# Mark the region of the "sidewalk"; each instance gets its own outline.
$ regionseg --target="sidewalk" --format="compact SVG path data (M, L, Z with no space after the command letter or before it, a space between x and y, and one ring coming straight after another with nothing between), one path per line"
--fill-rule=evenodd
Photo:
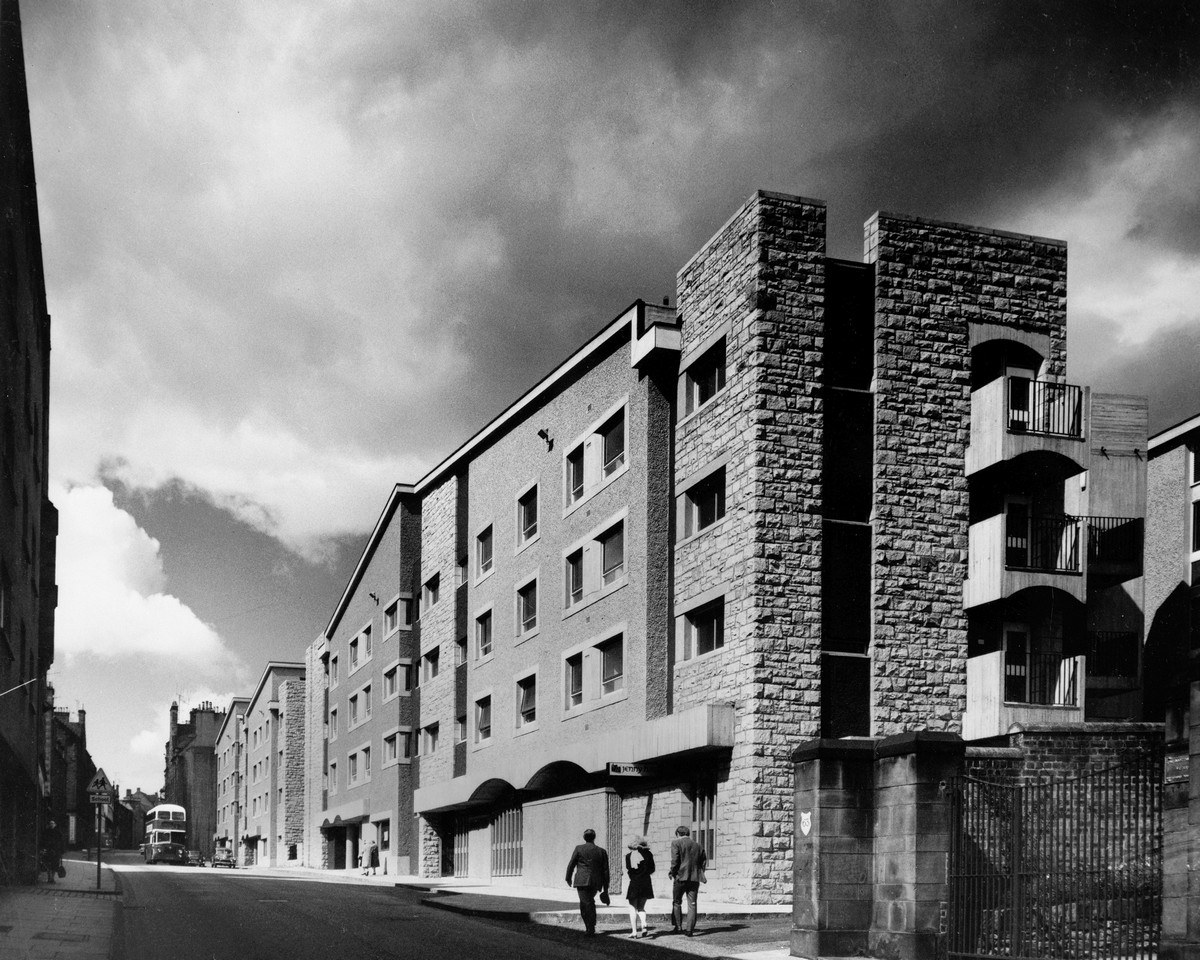
M0 960L40 960L44 958L79 958L83 960L108 960L118 896L113 872L102 864L99 890L95 861L64 859L63 864L68 874L51 885L43 879L35 886L0 888ZM67 856L79 856L74 851Z

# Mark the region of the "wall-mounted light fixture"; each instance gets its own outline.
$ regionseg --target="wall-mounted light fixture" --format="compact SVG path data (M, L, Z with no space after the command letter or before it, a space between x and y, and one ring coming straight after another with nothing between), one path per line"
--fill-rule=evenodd
M537 434L546 444L547 450L553 450L553 439L545 428L539 428Z

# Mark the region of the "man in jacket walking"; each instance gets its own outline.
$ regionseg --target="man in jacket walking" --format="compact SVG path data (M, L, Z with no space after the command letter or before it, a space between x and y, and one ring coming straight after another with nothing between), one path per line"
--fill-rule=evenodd
M673 879L672 900L672 929L679 930L682 926L687 937L693 936L697 915L697 900L700 883L705 879L706 854L702 846L690 837L690 828L681 825L676 830L676 838L671 841L671 863L669 877ZM687 921L684 927L682 912L682 899L686 895L688 902Z
M589 828L583 834L584 843L575 847L566 871L566 883L576 889L579 899L581 916L588 936L594 935L597 915L595 900L596 895L599 891L603 898L607 893L610 879L608 854L604 848L595 844L595 831Z

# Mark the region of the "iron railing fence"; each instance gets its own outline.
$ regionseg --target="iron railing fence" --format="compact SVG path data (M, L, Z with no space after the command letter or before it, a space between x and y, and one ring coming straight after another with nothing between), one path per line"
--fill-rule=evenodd
M1059 436L1080 439L1083 434L1082 403L1083 392L1080 386L1018 377L1008 377L1006 394L1007 419L1009 432Z
M1069 515L1035 516L1019 522L1007 519L1005 533L1005 565L1010 569L1020 569L1054 573L1077 573L1081 572L1079 543L1080 537L1080 519Z
M1077 659L1060 654L1006 653L1004 666L1005 676L1005 701L1033 705L1074 706L1078 704L1078 682Z
M1089 563L1135 563L1141 560L1143 548L1143 518L1089 516L1084 518L1087 528L1087 546Z
M496 814L491 823L491 876L520 876L523 871L523 814L521 805L516 805Z
M1019 960L1151 960L1156 956L1161 929L1162 871L1162 756L1148 755L1076 778L1042 782L992 782L966 777L956 778L950 791L952 812L947 944L950 959L1007 958Z
M1112 678L1133 679L1138 678L1138 669L1140 637L1136 632L1112 631L1093 631L1088 634L1088 653L1087 668L1089 676Z

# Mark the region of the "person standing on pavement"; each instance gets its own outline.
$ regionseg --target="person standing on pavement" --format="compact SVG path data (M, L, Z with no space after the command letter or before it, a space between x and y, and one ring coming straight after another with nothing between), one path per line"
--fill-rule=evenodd
M676 837L671 844L671 865L669 877L674 880L672 894L672 926L677 932L682 926L687 937L693 936L697 915L697 900L700 883L705 882L706 853L701 845L691 838L689 827L681 825L676 830ZM689 902L685 927L682 912L682 902L685 895Z
M369 845L367 853L366 865L370 868L371 875L376 875L377 869L379 865L379 853L376 841L372 840ZM366 869L364 869L364 876L366 873Z
M595 901L596 895L600 893L602 901L607 902L609 882L609 859L606 849L595 844L595 831L589 828L583 832L583 843L575 847L566 870L566 883L576 889L579 899L581 916L588 936L594 935L597 916Z
M625 857L625 867L629 877L629 884L627 892L631 927L631 938L645 937L648 933L646 904L654 895L650 877L655 869L655 862L645 837L636 837L628 845L628 852ZM640 919L641 933L637 928Z
M56 876L60 870L64 844L61 832L57 828L55 821L49 820L43 835L43 848L42 869L46 871L48 883L56 883Z

